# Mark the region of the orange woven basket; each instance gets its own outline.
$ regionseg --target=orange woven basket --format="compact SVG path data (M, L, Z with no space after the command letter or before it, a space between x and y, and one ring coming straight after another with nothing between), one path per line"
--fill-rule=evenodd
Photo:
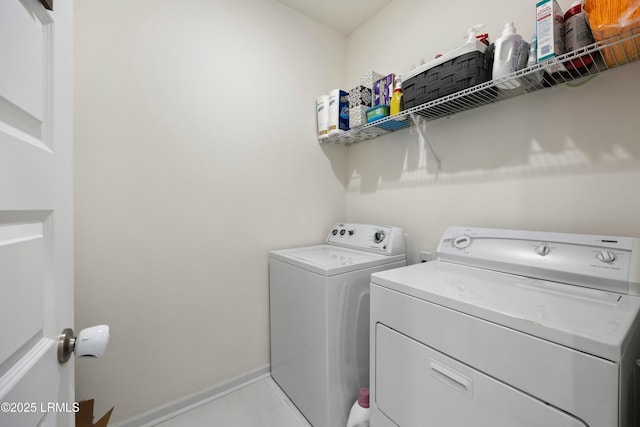
M640 37L634 37L624 42L615 42L636 35L640 35L640 0L585 0L583 7L595 41L600 42L607 40L611 45L600 50L608 67L612 67L638 59L638 55L640 51Z

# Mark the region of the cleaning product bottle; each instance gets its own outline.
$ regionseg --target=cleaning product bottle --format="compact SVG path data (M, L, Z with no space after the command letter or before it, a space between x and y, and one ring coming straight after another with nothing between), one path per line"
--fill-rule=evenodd
M463 37L466 39L465 43L457 48L456 51L457 56L476 50L484 53L488 44L488 34L480 34L480 30L484 28L484 24L479 24L469 28Z
M516 33L516 29L513 22L509 22L505 26L503 31L501 37L496 40L495 45L495 52L493 66L493 80L501 78L510 74L516 70L517 63L522 45L522 36ZM520 82L514 79L513 81L499 83L496 86L502 89L514 89L520 86Z
M587 23L581 0L577 0L571 4L571 8L565 12L564 19L564 34L565 48L564 52L567 53L581 49L595 42L594 41L590 28ZM575 77L582 76L582 73L586 72L593 62L592 55L584 55L565 64L570 73Z
M400 77L398 76L395 81L395 87L391 98L390 105L390 115L398 114L402 109L402 91L401 84L402 82Z
M534 34L532 37L530 47L529 56L527 64L527 67L533 67L537 62L537 36ZM541 85L543 78L543 70L538 70L533 72L528 75L529 80L535 87L539 87Z
M351 409L346 427L369 427L370 412L369 405L369 389L365 387L360 388L358 399L353 405Z

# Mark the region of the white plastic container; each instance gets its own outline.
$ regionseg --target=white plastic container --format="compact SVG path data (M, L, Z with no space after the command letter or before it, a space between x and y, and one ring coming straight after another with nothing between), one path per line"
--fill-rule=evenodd
M322 140L328 138L328 109L329 99L328 95L321 95L317 100L317 123L318 139Z
M369 427L370 414L369 403L369 388L364 387L360 389L358 399L353 405L350 412L347 424L347 427Z
M522 47L522 36L516 33L516 29L513 22L508 22L505 26L501 37L496 40L495 45L495 49L493 69L493 79L495 80L506 76L516 71L516 67L520 51ZM496 85L499 89L514 89L520 86L520 82L514 79L508 82L503 82Z
M328 95L328 136L336 134L340 132L338 127L339 117L339 89L335 89L330 91Z

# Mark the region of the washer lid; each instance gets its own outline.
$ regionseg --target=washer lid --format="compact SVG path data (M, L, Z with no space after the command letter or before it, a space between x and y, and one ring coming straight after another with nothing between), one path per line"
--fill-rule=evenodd
M373 273L372 283L388 288L461 312L568 347L613 361L620 361L630 339L630 332L640 312L640 298L616 293L502 273L440 261L433 261L397 269Z
M270 256L277 259L324 276L331 276L399 261L405 260L405 254L391 256L381 255L373 253L339 247L331 245L319 245L314 246L271 251Z

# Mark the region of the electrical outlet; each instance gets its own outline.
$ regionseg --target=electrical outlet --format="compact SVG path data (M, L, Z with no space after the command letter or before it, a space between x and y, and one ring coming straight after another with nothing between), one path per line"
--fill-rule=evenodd
M427 262L432 260L433 258L432 254L431 252L421 251L419 253L419 258L420 262Z

